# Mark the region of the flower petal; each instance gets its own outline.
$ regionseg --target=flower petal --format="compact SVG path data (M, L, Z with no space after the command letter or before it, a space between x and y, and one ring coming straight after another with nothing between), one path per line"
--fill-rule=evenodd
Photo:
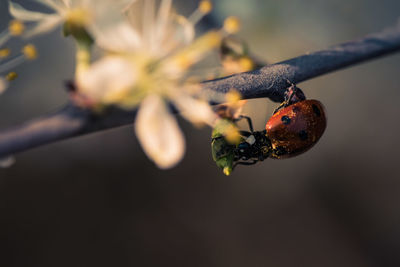
M194 25L188 20L183 16L175 14L171 14L167 21L164 24L166 25L161 25L162 27L156 34L156 43L153 49L157 51L162 51L158 53L162 56L165 56L175 51L175 50L185 46L191 43L195 36L195 32Z
M71 0L62 0L64 4L67 8L71 8Z
M188 19L183 16L181 16L177 15L175 19L177 24L175 27L176 27L176 31L177 39L182 41L185 45L190 43L194 40L195 36L195 31L194 26Z
M93 64L88 71L78 76L78 83L79 91L94 101L105 104L118 104L122 101L127 101L126 99L132 87L135 85L136 79L134 66L128 61L120 57L109 56Z
M121 52L127 52L132 51L139 48L141 44L141 38L139 34L129 24L125 22L120 22L119 24L109 25L102 25L99 23L92 27L91 31L95 37L97 45L103 49L110 51Z
M62 17L57 14L53 14L55 15L48 15L34 27L25 34L25 37L30 37L52 31L54 29L60 24L62 23L63 19Z
M157 27L156 31L157 41L161 40L164 37L160 34L162 34L165 32L165 28L169 25L166 24L169 22L170 18L171 11L172 5L172 0L162 0L158 11L157 22Z
M202 60L210 53L219 46L222 36L219 32L211 31L193 41L192 43L181 49L177 51L165 60L165 64L176 73L185 71Z
M173 167L181 160L184 155L185 147L185 143L183 135L174 117L170 113L163 99L157 95L150 95L142 102L136 119L135 128L136 134L147 156L155 162L158 167L165 169Z
M194 98L188 94L182 91L175 94L173 98L174 103L179 110L181 111L181 115L191 122L195 124L207 124L212 126L217 118L210 105L205 101L199 100Z
M11 1L9 1L9 13L17 19L23 21L39 21L45 18L50 15L44 13L31 11L24 8L19 4Z

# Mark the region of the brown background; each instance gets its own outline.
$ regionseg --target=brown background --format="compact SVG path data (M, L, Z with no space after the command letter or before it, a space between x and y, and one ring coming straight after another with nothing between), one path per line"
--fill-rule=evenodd
M16 165L9 169L0 171L0 266L220 266L271 266L278 267L303 266L400 266L400 178L399 171L400 55L395 55L331 74L299 85L310 98L317 98L325 104L329 118L327 131L316 147L302 156L284 161L268 160L253 167L239 167L232 177L224 177L212 161L209 149L210 129L197 130L181 119L188 145L186 157L178 167L168 171L160 171L144 156L130 126L47 146L18 155ZM365 35L396 23L400 8L398 0L331 0L327 1L307 0L263 1L218 0L212 19L219 24L230 13L242 17L244 26L241 36L247 39L254 52L266 61L275 62ZM0 127L4 128L56 109L66 102L67 97L61 84L73 74L73 42L62 39L59 32L34 39L42 54L38 61L18 67L20 77L0 99ZM261 128L275 105L266 100L251 102L248 113L256 119L256 128ZM4 30L9 19L6 0L0 0L0 28ZM192 10L194 3L184 3L184 10Z

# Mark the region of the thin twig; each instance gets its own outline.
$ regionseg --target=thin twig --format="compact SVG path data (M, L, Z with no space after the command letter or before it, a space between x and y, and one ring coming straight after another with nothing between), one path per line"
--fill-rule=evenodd
M308 54L275 64L267 66L253 72L243 73L203 83L203 89L224 93L234 88L240 92L245 99L267 97L276 102L282 101L288 82L297 83L368 60L395 52L400 50L400 25L379 33L370 35L358 40L334 46L324 50ZM135 110L129 112L116 109L110 109L105 114L97 115L68 103L66 107L52 114L44 116L4 131L0 132L0 158L36 147L65 139L112 128L132 123L136 114Z

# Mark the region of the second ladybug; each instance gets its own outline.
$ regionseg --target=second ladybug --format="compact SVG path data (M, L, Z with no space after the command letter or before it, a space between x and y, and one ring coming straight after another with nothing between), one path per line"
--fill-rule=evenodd
M276 112L268 121L266 125L266 134L271 141L272 151L271 157L276 158L288 158L305 152L315 145L324 133L327 123L324 108L321 102L314 100L304 100L283 108Z

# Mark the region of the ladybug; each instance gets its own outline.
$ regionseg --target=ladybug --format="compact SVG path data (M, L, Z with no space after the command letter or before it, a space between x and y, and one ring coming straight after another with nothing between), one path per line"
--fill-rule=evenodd
M274 112L273 116L267 121L265 130L259 131L254 131L250 117L240 116L234 119L225 117L226 122L236 127L236 122L242 119L246 119L249 126L249 131L239 131L240 135L240 141L236 144L229 144L226 140L224 134L216 128L213 132L212 145L213 159L226 175L230 175L235 167L239 165L253 165L268 158L283 159L293 157L303 153L310 149L316 144L323 134L327 125L325 113L322 103L317 100L307 100L301 90L294 85L287 89L285 100Z
M305 152L314 146L322 136L326 128L327 123L324 108L321 102L316 100L304 100L285 107L277 111L268 121L266 125L266 134L271 142L272 150L271 157L276 159L287 158L295 156Z

